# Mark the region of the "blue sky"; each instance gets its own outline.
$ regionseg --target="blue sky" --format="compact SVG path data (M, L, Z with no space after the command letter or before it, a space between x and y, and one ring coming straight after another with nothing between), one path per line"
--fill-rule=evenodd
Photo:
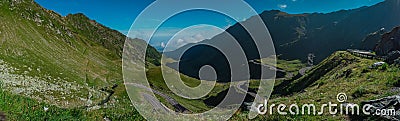
M120 0L116 1L106 0L34 0L44 7L57 12L64 16L71 13L82 13L102 24L126 34L136 17L149 5L155 1L151 0ZM237 22L232 19L220 14L208 11L192 11L190 12L180 14L170 19L156 32L158 36L152 38L151 45L161 48L172 36L170 33L174 34L180 31L181 29L189 27L186 32L179 32L182 34L187 34L179 37L174 37L177 41L188 40L185 43L195 42L212 37L223 29L224 29ZM364 6L370 6L383 1L384 0L245 0L258 14L266 10L279 10L291 13L311 13L315 12L326 13L344 9L352 9ZM143 25L142 29L135 32L137 35L136 37L145 39L149 36L146 32L146 25ZM251 16L246 14L240 17L234 18L241 21ZM149 22L158 22L158 20L149 20ZM171 3L171 7L179 5ZM204 24L206 26L200 26Z

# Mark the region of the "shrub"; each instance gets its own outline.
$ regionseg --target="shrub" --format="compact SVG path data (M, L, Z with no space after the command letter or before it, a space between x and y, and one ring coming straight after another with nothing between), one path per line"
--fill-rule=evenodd
M364 96L362 95L368 94L368 90L366 89L362 86L359 87L354 91L352 95L354 98L358 98Z
M384 64L378 69L383 70L387 70L389 65L386 63Z

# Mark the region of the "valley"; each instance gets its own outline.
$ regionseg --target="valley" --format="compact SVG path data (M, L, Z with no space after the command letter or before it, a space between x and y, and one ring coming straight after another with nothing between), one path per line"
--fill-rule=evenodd
M397 114L400 102L396 101L400 93L400 26L400 14L387 14L400 12L400 0L387 0L376 5L349 10L345 10L329 13L290 14L277 10L265 11L259 15L267 25L275 44L276 54L260 58L248 32L245 32L241 24L251 24L253 17L227 28L225 32L213 38L202 41L204 44L225 41L221 39L231 34L244 50L250 73L250 80L242 80L248 75L233 75L241 78L232 81L229 65L223 53L212 47L196 46L183 53L182 58L177 57L177 53L187 49L190 44L174 51L162 54L139 38L129 38L125 35L101 24L81 13L71 14L64 16L42 7L33 0L1 0L0 5L0 121L3 114L9 120L146 120L135 108L128 92L137 89L153 92L155 96L145 93L135 95L150 103L147 111L164 112L171 110L176 113L192 114L205 112L216 107L232 88L234 94L245 95L244 101L239 104L229 101L227 105L240 105L240 109L236 111L230 120L247 120L251 104L255 99L262 83L268 83L273 87L270 97L261 97L262 100L268 99L268 104L302 104L315 103L317 107L330 102L337 102L337 95L344 92L347 96L344 104L374 104L376 109L384 107L396 108ZM254 120L381 120L400 119L399 115L393 116L377 116L337 114L305 115L281 115L274 113L270 115L258 115ZM184 84L189 87L196 87L202 84L214 85L207 95L197 99L190 99L174 93L173 89L181 91L167 85L163 76L163 69L177 73ZM132 46L128 52L136 58L145 60L144 64L130 65L138 68L143 68L150 87L124 80L122 61L125 41L129 41ZM199 69L205 65L210 65L216 69L217 78L213 80L200 80ZM265 69L276 74L261 78L261 69ZM161 56L166 56L169 62L162 63ZM145 57L138 56L144 51L147 46ZM189 92L185 94L194 95L202 92ZM164 119L177 118L173 115ZM197 120L205 120L207 117L201 117Z

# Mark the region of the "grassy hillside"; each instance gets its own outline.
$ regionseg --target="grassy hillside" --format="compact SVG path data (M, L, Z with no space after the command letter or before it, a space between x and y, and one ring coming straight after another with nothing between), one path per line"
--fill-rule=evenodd
M118 32L110 29L88 18L82 14L73 14L63 17L54 12L44 9L31 0L2 0L0 6L0 112L4 112L9 120L104 120L108 119L115 120L144 120L133 107L123 84L121 68L121 53L125 36ZM336 52L311 70L304 76L295 80L284 80L275 86L274 94L269 103L299 104L314 103L318 105L329 102L335 102L337 93L345 92L349 97L347 102L358 103L366 100L375 99L399 93L400 83L399 67L387 65L376 68L368 68L374 63L378 61L354 56L346 52ZM180 97L169 90L162 77L159 62L160 55L154 48L150 47L146 56L148 69L147 74L152 88L166 94L174 99L191 112L201 112L209 110L212 106L207 104L206 100L210 99L218 99L228 87L228 83L217 83L209 95L197 100L191 100ZM260 116L255 120L299 120L350 119L347 115L335 115L309 116L295 115L283 116L273 115L271 116ZM276 66L293 73L305 66L299 60L285 61L279 60ZM200 80L181 75L182 79L187 86L194 87L200 84ZM246 120L247 111L241 110L234 115L231 120ZM142 48L147 45L143 40L131 39L135 43L133 48ZM254 91L258 84L257 80L251 80L250 90ZM157 96L164 104L172 108L162 97ZM136 50L134 53L143 53Z
M372 100L394 95L399 94L400 82L400 68L394 65L385 65L375 68L370 68L375 62L379 62L380 60L367 59L355 56L347 52L339 51L334 53L311 70L304 76L296 80L284 80L284 82L275 85L273 94L269 100L267 105L276 104L276 105L283 104L289 106L292 104L304 105L302 104L315 104L317 112L320 111L321 104L326 104L329 102L340 104L337 100L337 94L344 93L348 96L347 103L359 104L363 101ZM324 115L278 115L277 106L275 106L273 115L268 114L266 115L260 115L253 120L289 120L293 121L298 120L358 120L366 118L372 120L382 120L381 118L377 117L352 116L339 114L335 115L330 115L326 107ZM248 111L244 110L239 110L230 120L248 120L247 117ZM253 80L250 84L250 88L254 89L258 87L259 81ZM289 112L288 107L286 107L285 112Z
M0 98L0 111L5 113L10 120L60 120L64 119L75 120L100 120L106 117L117 120L141 118L131 105L123 84L121 68L121 57L122 49L126 36L114 30L108 28L94 21L89 19L82 14L71 15L63 17L53 11L47 10L41 7L32 0L1 0L0 5L0 80L1 85ZM147 65L159 65L160 54L153 47L148 48ZM133 39L135 48L142 48L147 45L143 40ZM48 107L49 111L44 111L44 107ZM138 51L134 53L143 53Z
M292 77L298 74L298 71L302 68L306 67L306 64L301 62L301 60L286 60L280 59L274 56L271 57L263 58L256 61L263 63L262 64L272 65L276 67L286 71L287 73L287 77Z
M381 60L374 60L361 58L353 55L347 52L340 51L333 54L307 73L308 74L301 78L282 85L275 86L273 98L269 102L270 104L274 103L279 104L283 103L288 105L293 104L306 104L313 103L317 105L317 107L325 103L332 102L337 103L337 94L342 93L346 93L348 97L347 102L352 103L359 104L363 101L381 98L400 93L398 92L400 77L400 70L397 66L386 65L376 68L370 68L371 65ZM350 117L343 115L337 115L303 116L299 115L279 116L277 114L267 117L267 119L303 120L330 120L335 119L346 120Z
M212 91L206 96L200 99L194 100L186 99L179 96L175 94L169 89L164 81L160 67L155 67L157 68L152 68L148 70L147 74L149 82L152 88L162 92L170 96L175 99L181 104L192 112L198 113L202 112L207 111L213 107L208 105L203 101L212 96L214 96L223 91L229 88L229 83L216 83L216 84ZM181 74L181 78L184 83L190 87L194 87L198 86L201 82L201 81ZM164 99L160 98L158 99L162 100ZM169 103L165 103L163 104L167 104Z

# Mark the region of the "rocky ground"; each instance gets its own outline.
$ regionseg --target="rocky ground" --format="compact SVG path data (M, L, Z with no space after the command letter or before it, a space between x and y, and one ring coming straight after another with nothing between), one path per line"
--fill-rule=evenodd
M106 94L99 91L94 90L78 84L75 82L70 82L64 79L57 77L48 76L42 77L34 77L22 74L15 74L16 68L11 67L8 63L0 59L0 80L2 88L13 93L26 96L35 99L60 106L61 107L73 107L77 105L93 105L93 99L97 99L105 97ZM27 70L25 73L29 73Z

